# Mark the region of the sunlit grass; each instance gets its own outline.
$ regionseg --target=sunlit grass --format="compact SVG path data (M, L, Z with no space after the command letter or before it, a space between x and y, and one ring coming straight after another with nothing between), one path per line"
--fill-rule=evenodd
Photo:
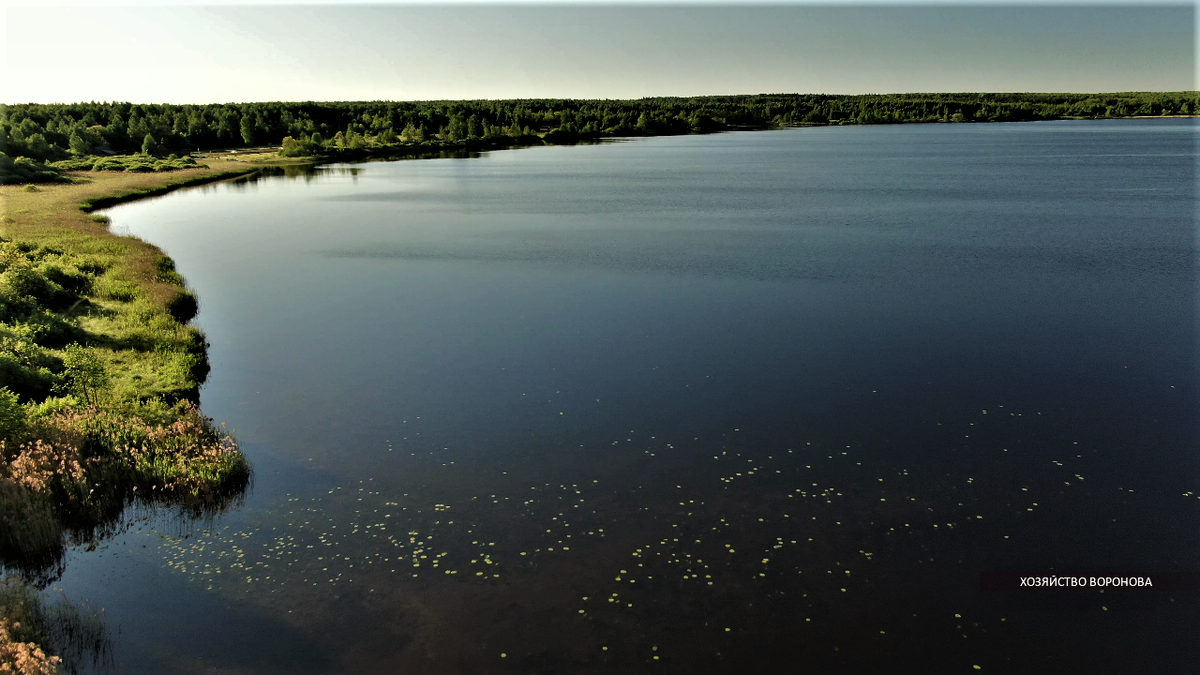
M186 169L171 173L74 173L70 184L0 187L3 211L0 221L0 460L0 564L39 584L57 576L67 544L89 540L132 501L169 504L192 509L220 509L245 491L251 469L232 438L200 413L194 402L208 369L205 336L188 324L198 304L171 260L151 244L109 232L108 218L88 213L91 209L245 172L245 167ZM21 672L54 673L54 662L36 655L47 634L11 603L0 610L0 670L7 664Z

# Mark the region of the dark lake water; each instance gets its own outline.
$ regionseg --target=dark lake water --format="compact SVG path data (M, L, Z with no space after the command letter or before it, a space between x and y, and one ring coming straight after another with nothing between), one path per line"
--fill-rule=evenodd
M497 152L478 157L345 165L190 190L110 210L114 227L161 245L198 293L214 366L201 397L205 412L233 428L257 471L244 507L207 524L144 516L96 551L72 551L58 589L103 611L114 634L114 670L124 673L437 673L826 672L1029 673L1196 672L1200 594L1183 591L983 592L980 573L1153 575L1197 571L1200 560L1200 469L1196 440L1196 136L1191 120L1124 121L794 129Z

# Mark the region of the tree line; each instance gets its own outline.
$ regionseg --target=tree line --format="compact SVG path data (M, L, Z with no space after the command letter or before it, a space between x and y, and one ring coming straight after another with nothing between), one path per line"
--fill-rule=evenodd
M599 100L543 99L454 101L288 102L186 105L91 102L64 104L20 104L0 106L0 170L13 170L14 158L24 157L27 171L36 164L105 153L184 154L190 151L284 145L284 153L295 155L402 145L441 146L481 141L490 146L535 141L558 143L613 136L667 135L792 125L879 124L925 122L992 122L1196 114L1197 92L1136 92L1104 94L927 94L859 95L780 94Z

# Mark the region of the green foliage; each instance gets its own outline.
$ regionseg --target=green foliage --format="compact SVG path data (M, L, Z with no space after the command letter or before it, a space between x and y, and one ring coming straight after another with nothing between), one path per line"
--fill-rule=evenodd
M185 157L173 159L156 159L144 155L136 156L115 156L102 158L94 160L89 168L94 171L159 172L193 168L198 165L192 157ZM61 162L55 166L61 166L65 169L74 166Z
M40 183L59 182L63 180L61 174L51 166L45 164L38 160L23 156L13 158L0 151L0 184Z
M0 440L10 438L24 430L25 420L25 411L21 406L17 395L6 387L0 387Z
M167 304L167 310L175 320L181 323L185 323L194 318L199 308L196 296L190 291L181 291L170 300Z
M311 139L302 135L298 140L290 136L284 137L279 154L285 157L305 157L319 154L322 149L320 138L320 134L316 132Z
M85 169L90 159L92 170L165 171L194 165L185 157L191 150L249 146L270 139L289 139L279 153L287 158L361 151L380 146L416 145L438 150L451 146L500 147L514 143L565 142L608 136L687 134L792 125L1019 121L1197 114L1197 92L1134 92L1103 94L904 94L847 96L784 94L679 98L667 97L622 101L554 99L401 102L265 103L193 105L137 105L128 103L24 104L0 108L0 182L12 184L63 180L58 171ZM96 148L107 148L127 155L95 159L87 156ZM184 162L151 160L157 154L177 154Z
M122 153L175 153L183 156L190 150L241 147L289 137L302 144L309 141L308 155L323 147L352 150L397 143L432 145L478 143L500 139L530 139L558 129L560 137L589 137L705 133L723 130L806 124L883 124L913 122L947 122L954 118L965 122L1014 121L1196 114L1197 92L1131 92L1096 94L1012 93L903 94L846 96L817 94L781 94L600 100L542 99L453 101L293 102L187 105L121 103L23 104L6 106L0 112L0 149L11 157L25 157L40 163L67 159L68 150L82 156L101 146Z
M164 255L159 255L155 262L157 274L157 279L174 285L181 286L185 283L176 270L174 261L170 258Z
M131 282L113 278L106 277L98 280L94 283L96 291L96 295L104 299L115 300L121 302L131 302L139 297L140 293L138 287Z
M46 348L31 342L5 337L0 339L0 381L6 382L4 387L23 400L41 400L48 397L61 379L56 371L61 371L61 361L57 360Z
M86 155L90 154L92 150L92 146L91 142L84 138L84 136L77 132L72 132L69 138L69 146L71 151L79 155Z
M95 157L78 157L54 162L49 165L52 168L64 171L82 171L91 170L96 161Z
M182 325L196 313L196 297L185 289L171 259L161 256L154 262L158 280L179 287L174 299L164 303L151 301L142 287L114 275L103 261L47 246L0 240L0 431L0 565L43 574L60 562L68 530L79 536L116 517L131 498L218 509L245 489L250 468L234 443L191 404L208 369L204 336L198 329Z
M111 383L111 379L102 361L98 357L95 350L83 347L77 344L66 345L62 352L62 358L68 390L89 406L98 406Z

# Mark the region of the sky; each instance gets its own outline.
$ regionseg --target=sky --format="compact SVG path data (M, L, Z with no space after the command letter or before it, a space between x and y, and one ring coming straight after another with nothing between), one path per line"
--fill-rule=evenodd
M961 0L948 4L883 3L656 4L576 2L570 3L426 2L422 4L318 4L261 0L254 7L225 0L206 5L130 0L42 0L37 4L4 0L1 99L4 103L120 100L143 103L204 103L285 100L426 100L508 98L626 98L750 93L1051 92L1168 91L1197 89L1197 6L1191 2L1113 4L983 4Z

